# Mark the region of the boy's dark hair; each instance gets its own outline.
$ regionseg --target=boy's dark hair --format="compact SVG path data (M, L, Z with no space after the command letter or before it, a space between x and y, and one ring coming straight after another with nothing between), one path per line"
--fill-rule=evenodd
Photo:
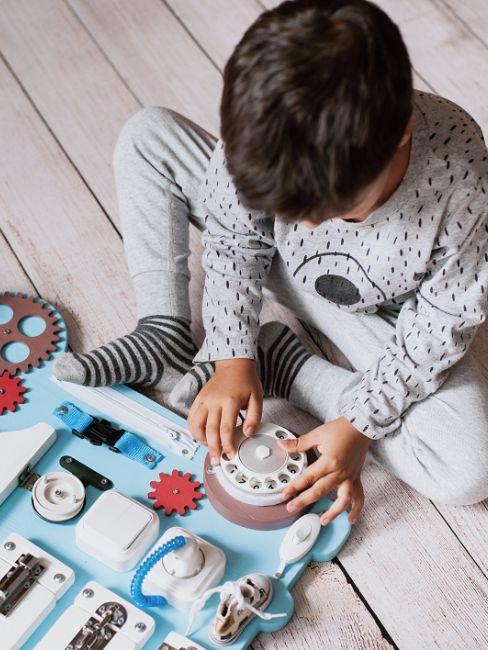
M319 222L350 209L361 190L375 179L393 156L402 138L412 111L412 76L409 56L398 28L378 6L365 0L290 0L261 15L244 35L225 66L224 87L220 110L222 135L227 165L237 188L249 207L272 212L285 219L311 219Z

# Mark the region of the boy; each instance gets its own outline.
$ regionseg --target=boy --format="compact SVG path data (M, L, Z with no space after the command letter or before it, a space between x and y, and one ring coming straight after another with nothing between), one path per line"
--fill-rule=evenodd
M442 98L413 90L409 57L398 29L378 7L365 0L294 0L263 14L247 31L226 65L221 110L221 142L182 116L166 109L146 109L130 120L119 139L115 155L115 173L128 262L135 289L140 320L134 332L85 355L66 355L55 364L57 377L91 385L126 382L173 390L173 401L192 403L188 421L194 437L207 444L215 464L222 453L234 455L233 432L239 410L246 410L245 433L252 436L260 420L263 394L284 397L315 415L323 423L296 443L300 450L317 448L323 455L284 492L290 511L337 489L337 499L323 518L323 524L350 507L349 520L355 521L365 501L360 476L367 452L393 473L429 498L453 504L471 504L488 497L488 385L468 347L486 315L488 282L487 155L480 129L462 109ZM263 288L330 339L345 354L355 371L346 370L306 351L289 329L277 322L258 327ZM190 221L204 231L206 277L203 304L206 339L198 354L191 337L188 292L188 229Z

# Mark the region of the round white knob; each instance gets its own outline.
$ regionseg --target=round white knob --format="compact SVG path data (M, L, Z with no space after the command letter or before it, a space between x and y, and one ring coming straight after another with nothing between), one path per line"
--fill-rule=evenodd
M174 551L163 558L163 565L170 575L180 578L189 578L198 574L203 567L205 559L196 539L192 537L187 537L186 545Z
M258 459L263 460L267 458L271 455L271 450L268 446L264 445L259 445L256 449L256 455Z
M296 529L293 541L296 545L297 544L304 542L309 536L311 532L311 527L308 522L304 522L301 526Z

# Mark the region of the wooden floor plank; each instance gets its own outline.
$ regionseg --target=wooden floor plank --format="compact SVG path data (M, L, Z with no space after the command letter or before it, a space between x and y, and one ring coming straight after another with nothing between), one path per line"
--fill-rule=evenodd
M396 645L403 650L430 650L434 648L488 648L488 583L485 576L462 547L434 508L425 506L428 501L369 461L363 473L363 479L367 492L367 500L364 512L349 541L340 554L340 561L386 628Z
M383 637L379 628L350 585L337 565L329 562L322 564L312 563L293 591L296 606L293 618L285 629L273 634L261 635L253 645L253 650L295 650L299 648L307 648L311 650L386 650L393 647Z
M202 47L222 71L227 60L246 29L252 24L263 10L262 6L255 0L164 0L185 25ZM216 15L219 19L215 20Z
M36 295L35 288L24 271L19 261L13 252L6 239L0 231L0 249L1 271L1 283L0 291L7 291L25 293L32 295Z
M200 49L168 8L159 0L73 0L69 0L71 5L143 105L165 105L182 112L214 133L218 133L218 108L221 90L221 76L216 68Z
M439 506L440 512L464 544L468 552L487 577L488 575L488 563L487 542L488 520L488 499L483 502L475 505L464 507L457 507Z
M470 112L481 125L488 134L488 104L487 99L488 59L486 47L476 39L461 21L456 19L451 10L440 0L377 0L377 4L383 8L400 26L409 50L414 68L439 94L449 98Z
M111 168L112 152L119 130L128 117L138 110L139 105L69 7L61 0L4 0L0 14L0 47L5 57L54 133L107 212L116 220L116 200Z
M0 102L0 149L9 152L8 163L3 165L0 177L0 212L2 216L2 230L42 297L63 307L74 345L78 348L100 343L127 330L133 323L133 310L120 237L101 211L99 206L3 63L0 63L0 95L9 100Z
M450 9L454 16L463 21L470 32L477 37L488 47L488 8L486 0L472 0L461 2L458 0L438 0L443 4Z

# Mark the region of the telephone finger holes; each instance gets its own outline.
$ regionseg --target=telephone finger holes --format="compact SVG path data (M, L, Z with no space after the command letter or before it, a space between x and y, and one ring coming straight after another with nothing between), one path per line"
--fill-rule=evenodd
M285 431L281 430L276 430L275 433L276 438L281 439L279 440L287 439L288 437L287 433Z
M299 470L298 466L293 464L289 464L287 467L287 471L291 474L293 475L297 474Z
M290 453L290 458L294 461L299 461L301 458L299 453L292 453L291 455Z
M248 479L246 475L244 473L240 472L238 474L237 472L235 479L237 483L242 484L246 483Z
M257 479L253 477L253 478L250 479L249 483L250 487L254 490L258 490L262 487L262 483Z
M277 485L277 483L275 480L267 478L264 483L266 489L271 490L272 490L276 489Z
M278 478L278 479L281 484L288 484L290 480L290 478L288 475L284 474L280 474Z
M225 469L228 474L232 475L236 473L237 469L236 465L232 464L230 464L225 466Z

